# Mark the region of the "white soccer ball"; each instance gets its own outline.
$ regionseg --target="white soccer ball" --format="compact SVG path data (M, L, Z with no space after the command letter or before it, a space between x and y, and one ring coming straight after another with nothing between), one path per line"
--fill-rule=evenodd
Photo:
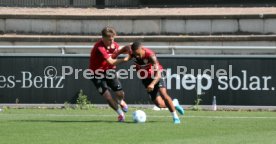
M140 110L135 110L137 111L133 112L133 121L137 123L144 123L146 120L146 115L144 111Z
M0 109L0 113L2 111L1 107Z

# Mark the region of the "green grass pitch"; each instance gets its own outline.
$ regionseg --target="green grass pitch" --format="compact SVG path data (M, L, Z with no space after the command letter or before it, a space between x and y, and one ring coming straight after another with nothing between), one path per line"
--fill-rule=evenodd
M117 116L111 109L106 109L94 108L90 110L40 109L8 109L4 112L0 112L0 144L103 144L182 144L261 144L276 144L276 112L233 112L219 111L215 112L201 111L186 111L185 115L181 117L182 123L179 125L174 125L169 111L155 111L148 109L143 109L147 115L147 122L143 124L137 124L132 122L131 114L136 109L132 109L127 114L127 120L124 124L116 122Z

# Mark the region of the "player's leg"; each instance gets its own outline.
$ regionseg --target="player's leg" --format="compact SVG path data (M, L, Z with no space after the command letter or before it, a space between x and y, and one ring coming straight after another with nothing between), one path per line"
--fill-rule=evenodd
M176 112L176 110L174 106L171 98L167 93L167 89L163 87L160 87L159 89L159 93L160 93L162 98L163 98L166 105L170 111L173 117L173 120L175 124L179 124L180 122L180 120Z
M155 86L153 90L150 92L148 92L149 96L150 96L152 101L158 106L161 107L165 107L169 108L169 109L173 116L174 123L176 124L180 123L180 119L179 119L172 102L171 98L165 92L163 89L167 90L166 89L165 86L165 82L162 82L162 78ZM145 88L152 82L152 79L148 78L146 79L142 79L142 82ZM162 98L161 100L160 98L160 94Z
M111 108L116 111L118 110L118 106L116 101L113 99L111 94L109 90L107 88L104 93L101 95L104 97Z
M125 101L124 102L125 94L123 90L122 91L122 87L121 83L117 77L113 78L115 79L109 79L107 80L107 84L115 93L116 100L117 102L121 107L124 112L127 112L128 111L128 107Z
M92 81L100 94L104 97L111 108L116 111L119 116L118 117L118 121L122 122L123 120L124 122L125 117L123 111L118 106L117 102L113 99L111 94L108 88L106 81L106 79L92 79Z
M128 111L128 107L126 102L124 100L125 95L123 90L119 90L121 91L115 91L115 95L116 95L117 102L121 107L124 112L127 112Z
M184 110L179 104L177 100L172 101L171 97L168 95L166 85L165 79L160 79L160 80L156 86L159 88L159 92L161 96L164 101L164 102L169 109L172 114L174 122L175 123L180 123L180 119L179 119L177 114L175 110L176 110L182 115L184 114Z
M175 111L175 107L174 106L171 98L167 93L167 92L166 88L162 87L160 89L159 87L159 92L161 96L164 101L165 104L170 111L171 112Z
M121 108L118 107L118 104L116 100L112 98L112 96L109 90L107 89L103 95L104 97L107 101L110 107L111 107L117 112L118 116L118 121L120 122L124 122L125 120L125 116Z
M155 86L153 90L154 91L148 92L148 93L152 101L157 107L162 108L167 108L167 107L163 99L160 95L158 91L159 91L159 87L157 86ZM146 79L142 79L142 84L143 84L146 89L147 87L152 81L152 79L148 78Z
M162 108L167 108L167 107L163 99L159 94L155 99L154 101L153 99L153 102L157 107Z
M156 106L160 108L167 108L166 104L165 103L163 98L159 95L158 95L154 101L153 101ZM172 101L175 108L181 115L184 115L185 111L184 110L181 106L180 104L179 106L179 103L177 99L173 99Z
M158 91L160 91L159 88L165 88L163 91L164 95L167 95L170 99L171 101L171 97L167 94L166 84L165 79L160 79L160 80L156 86L158 89ZM175 99L172 101L173 105L178 112L182 115L184 115L184 110L179 104L178 100L176 99ZM156 99L159 100L155 102L159 103L157 104L163 106L162 108L164 107L164 103L166 106L165 100L163 96L160 97L163 99ZM157 96L158 98L161 92L158 92L158 96Z
M180 122L180 120L177 114L174 106L170 97L164 90L166 90L166 88L159 88L158 84L154 87L153 91L147 93L150 95L150 96L153 102L158 106L164 108L166 107L169 108L169 109L172 114L174 123L177 124L181 123ZM160 95L162 96L159 96Z
M182 115L184 115L185 111L181 105L180 105L178 100L177 99L173 99L173 105L174 105L176 110Z

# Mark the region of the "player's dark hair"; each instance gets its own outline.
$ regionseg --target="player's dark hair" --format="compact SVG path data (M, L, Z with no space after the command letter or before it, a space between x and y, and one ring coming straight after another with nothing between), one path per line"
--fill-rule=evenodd
M108 27L104 27L101 32L102 33L102 37L106 37L115 36L116 34L116 32L114 28L112 27L106 26Z
M131 46L132 51L136 51L142 44L141 42L135 41L137 42L133 42L133 44Z

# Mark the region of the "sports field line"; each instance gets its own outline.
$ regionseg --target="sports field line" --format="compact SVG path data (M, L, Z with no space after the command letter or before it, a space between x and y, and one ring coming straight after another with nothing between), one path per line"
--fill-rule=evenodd
M118 115L108 115L102 114L104 115L95 114L91 114L87 115L87 114L82 115L76 114L10 114L0 113L0 117L1 115L12 116L17 116L21 115L28 116L38 116L55 117L113 117ZM276 119L276 117L248 117L230 116L195 116L191 115L185 116L184 114L183 118L200 118L217 119ZM151 115L147 115L147 117L158 118L159 118L172 117L170 116ZM127 117L131 117L131 115L126 115Z

